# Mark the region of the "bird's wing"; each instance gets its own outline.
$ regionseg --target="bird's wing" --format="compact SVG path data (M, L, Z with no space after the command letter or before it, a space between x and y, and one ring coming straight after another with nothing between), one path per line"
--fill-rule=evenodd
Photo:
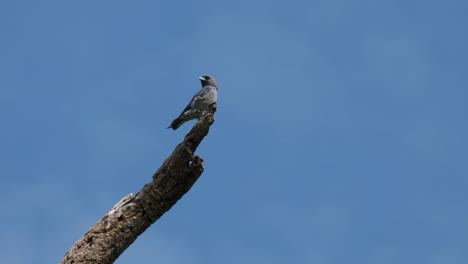
M211 86L204 86L206 87L202 87L202 89L196 94L195 95L192 99L192 101L195 100L201 100L205 98L209 93L213 87Z
M194 95L188 104L182 112L181 114L185 113L186 112L191 109L191 106L192 102L202 100L206 98L211 90L211 89L215 88L211 86L204 86L204 87Z
M202 89L195 94L192 98L188 104L182 112L183 113L184 113L189 110L190 110L192 102L202 100L208 95L212 87L210 86L204 86L206 87L202 87Z

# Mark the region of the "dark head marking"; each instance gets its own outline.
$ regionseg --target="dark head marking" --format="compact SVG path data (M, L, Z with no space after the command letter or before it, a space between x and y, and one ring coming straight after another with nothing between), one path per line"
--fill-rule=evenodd
M202 87L207 86L212 86L217 87L217 81L212 77L208 75L204 75L200 77L199 78L201 82L202 86Z

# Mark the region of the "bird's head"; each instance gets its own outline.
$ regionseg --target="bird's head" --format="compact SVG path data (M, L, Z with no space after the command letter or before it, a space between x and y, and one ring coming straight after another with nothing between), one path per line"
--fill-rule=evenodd
M213 77L206 75L202 75L204 76L199 77L200 82L201 80L202 87L207 86L212 86L217 87L217 82Z

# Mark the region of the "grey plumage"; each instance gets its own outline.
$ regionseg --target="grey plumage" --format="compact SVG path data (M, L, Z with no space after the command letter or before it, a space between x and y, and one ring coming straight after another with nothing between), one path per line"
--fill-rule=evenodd
M171 125L167 127L175 130L181 126L184 123L190 120L198 118L199 119L205 114L211 104L217 102L217 92L218 88L217 81L213 77L206 75L199 77L202 86L201 90L196 93L191 100L187 106L177 118L172 121Z

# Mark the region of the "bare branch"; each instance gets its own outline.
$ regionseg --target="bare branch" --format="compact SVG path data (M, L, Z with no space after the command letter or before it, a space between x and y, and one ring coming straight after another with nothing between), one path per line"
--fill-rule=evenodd
M194 154L198 146L209 131L210 126L214 121L214 113L217 107L215 102L210 108L210 113L206 114L191 130L186 136L183 142L178 145L171 155L155 173L151 182L146 184L136 195L130 194L121 199L116 205L111 208L103 218L87 231L85 235L67 252L60 263L65 264L95 263L104 264L113 263L135 240L141 234L153 223L172 207L192 186L204 171L203 160Z

